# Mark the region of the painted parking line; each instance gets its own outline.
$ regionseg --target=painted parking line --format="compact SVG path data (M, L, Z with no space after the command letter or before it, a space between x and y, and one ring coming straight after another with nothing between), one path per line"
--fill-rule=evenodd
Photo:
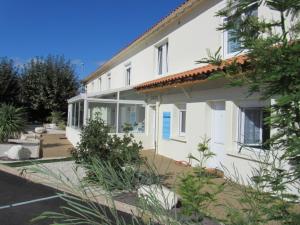
M0 210L14 207L25 205L31 204L35 203L49 200L57 198L58 198L62 195L53 195L55 196L51 196L42 198L34 199L29 201L25 201L17 203L15 203L7 205L0 206Z

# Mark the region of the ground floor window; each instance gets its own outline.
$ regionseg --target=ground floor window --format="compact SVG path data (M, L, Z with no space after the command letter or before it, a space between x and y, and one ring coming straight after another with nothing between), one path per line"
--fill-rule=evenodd
M267 115L265 111L264 113L264 108L241 108L240 113L240 121L239 126L240 124L239 140L241 144L248 146L257 147L261 147L266 139L269 137L270 131L268 127L269 126L264 125L264 119Z
M141 105L125 104L120 104L119 107L119 123L118 132L120 133L124 132L124 126L129 125L133 128L132 132L137 133L144 133L145 129L145 106Z
M186 130L186 110L180 110L179 113L179 135L181 136L185 136Z

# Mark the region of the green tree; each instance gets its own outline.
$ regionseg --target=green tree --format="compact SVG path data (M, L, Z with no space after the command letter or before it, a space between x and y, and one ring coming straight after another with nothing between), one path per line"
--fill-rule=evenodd
M22 75L22 100L24 104L28 109L30 116L36 120L45 121L51 112L61 112L67 115L67 99L68 99L76 95L78 90L79 84L78 80L75 74L75 71L71 63L62 56L51 56L51 55L45 58L38 57L31 60L24 68Z
M15 104L18 102L19 98L20 90L20 85L17 70L14 65L12 60L10 60L6 58L2 58L1 60L0 58L0 103L8 103Z
M233 38L240 40L241 44L239 48L239 53L245 54L247 59L243 65L239 64L237 60L229 63L221 60L217 55L211 55L207 58L199 62L207 62L219 65L224 63L227 67L226 71L215 74L215 78L220 77L226 77L232 86L246 85L249 89L249 94L260 93L262 99L274 99L270 108L271 116L265 120L266 124L272 127L277 132L269 138L266 143L268 147L267 154L272 156L271 167L265 168L263 172L252 178L256 186L269 191L272 196L277 196L265 212L265 216L269 221L273 220L280 221L284 224L296 224L299 219L299 215L294 215L290 209L290 206L286 200L293 201L299 197L288 193L289 187L293 185L299 185L300 171L300 44L299 40L300 32L300 24L299 20L300 0L238 0L234 1L228 1L227 6L216 14L219 16L228 18L220 29L228 31L234 34ZM257 17L255 11L260 6L273 11L273 15L277 15L270 19ZM282 166L285 162L289 162L289 166Z

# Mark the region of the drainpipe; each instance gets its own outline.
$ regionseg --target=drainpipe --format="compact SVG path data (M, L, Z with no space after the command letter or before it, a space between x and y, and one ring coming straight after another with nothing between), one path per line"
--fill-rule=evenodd
M120 91L118 91L117 94L117 98L116 113L116 133L119 133L119 105L120 95Z
M160 118L159 120L160 116L159 118L160 112L161 96L160 94L158 97L158 100L156 102L156 135L155 139L156 137L155 144L155 153L158 154L158 150L159 134L160 132L159 131L160 129L159 128Z

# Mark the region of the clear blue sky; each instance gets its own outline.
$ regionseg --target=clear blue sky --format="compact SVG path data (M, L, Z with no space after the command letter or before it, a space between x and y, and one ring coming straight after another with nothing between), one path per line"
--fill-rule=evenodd
M22 64L36 56L46 56L49 54L62 54L76 65L78 74L82 78L95 70L102 63L109 59L117 52L142 33L183 2L185 0L0 0L0 57L6 56L15 60L17 64ZM80 66L84 62L84 72Z

